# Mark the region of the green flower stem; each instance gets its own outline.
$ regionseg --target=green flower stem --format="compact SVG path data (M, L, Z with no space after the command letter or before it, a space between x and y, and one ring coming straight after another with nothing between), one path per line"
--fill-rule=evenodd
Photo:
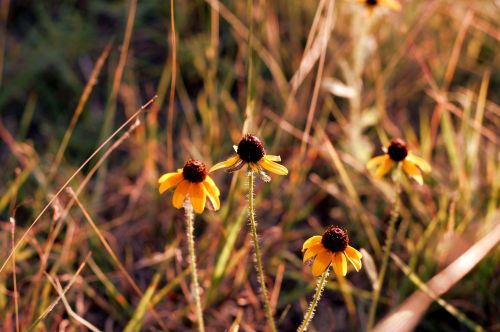
M400 181L401 171L399 165L395 175L395 183L396 187L392 210L386 239L383 258L377 281L374 287L370 309L368 317L367 331L370 331L373 327L375 320L376 311L380 295L381 290L387 269L392 246L396 230L396 223L400 214L400 194L401 188Z
M263 268L262 264L262 260L259 243L257 231L257 226L255 218L254 201L254 172L250 170L248 173L248 210L252 237L255 254L256 266L258 274L258 278L261 288L261 293L265 311L272 332L277 332L269 300L265 283L265 277Z
M302 323L296 332L302 332L306 331L315 313L315 310L320 299L324 288L328 279L329 271L329 267L326 269L318 280L314 297L309 305L308 310L305 315Z
M184 204L185 215L186 219L187 230L188 246L189 250L190 266L192 282L192 290L195 301L196 313L197 318L198 322L198 330L201 332L205 331L202 309L200 297L200 289L198 280L198 276L196 264L196 256L194 244L194 215L193 208L191 202L187 200Z

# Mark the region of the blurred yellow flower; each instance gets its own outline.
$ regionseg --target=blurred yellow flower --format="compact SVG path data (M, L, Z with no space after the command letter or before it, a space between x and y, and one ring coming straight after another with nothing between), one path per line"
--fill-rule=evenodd
M396 0L356 0L360 3L364 4L368 8L370 15L376 6L383 6L397 11L401 10L401 4Z
M219 201L220 192L212 179L208 175L206 167L202 162L195 160L190 160L185 163L184 168L180 169L175 172L163 174L159 179L159 190L160 194L173 187L177 187L174 192L172 203L175 208L181 208L188 194L195 213L202 213L206 204L206 198L208 197L215 211L220 208L220 199Z
M305 262L314 257L312 268L312 274L316 277L322 274L332 262L334 271L339 276L345 276L347 273L347 260L353 265L356 271L359 271L362 267L361 259L363 254L349 245L349 238L347 232L342 228L335 226L329 226L322 235L312 236L304 242L302 250L304 252L303 261Z
M431 166L423 159L412 154L403 140L399 139L393 139L389 145L385 154L380 156L375 157L368 161L367 167L370 171L375 169L374 178L380 178L389 172L394 164L402 162L402 167L405 173L412 178L419 184L423 185L423 180L421 172L427 173L431 171Z
M278 175L287 175L288 171L286 167L277 163L281 161L280 156L268 155L266 153L262 141L257 137L255 135L247 134L241 140L237 146L233 146L237 154L223 162L218 163L211 168L210 172L223 168L227 168L226 172L233 172L239 170L246 164L254 171L259 174L262 179L268 183L271 179L264 171L264 169L269 171Z

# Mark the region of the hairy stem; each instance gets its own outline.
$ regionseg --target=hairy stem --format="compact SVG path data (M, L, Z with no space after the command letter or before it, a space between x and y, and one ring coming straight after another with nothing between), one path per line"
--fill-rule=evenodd
M261 293L265 311L268 321L270 327L273 332L276 332L276 328L269 300L265 283L265 277L263 268L262 264L262 260L258 238L257 230L257 226L255 218L254 201L254 172L250 170L248 173L248 209L250 224L251 231L255 255L256 268L258 273L258 278L261 288Z
M309 305L308 310L305 315L302 323L297 330L298 332L302 332L306 331L315 313L315 310L320 299L324 288L328 279L329 271L329 267L326 269L318 280L316 287L315 295Z
M400 182L401 170L398 168L396 175L395 182L396 187L394 200L390 218L384 250L382 263L379 272L377 281L374 287L370 309L368 318L367 331L372 329L375 322L376 311L383 283L387 269L392 246L396 230L396 223L400 214Z
M198 279L198 275L196 265L196 257L194 245L194 214L192 205L189 200L184 203L185 216L186 218L187 231L188 245L189 250L190 266L192 282L192 290L195 301L196 310L196 314L198 322L198 330L201 332L205 331L202 309L200 297L200 291Z

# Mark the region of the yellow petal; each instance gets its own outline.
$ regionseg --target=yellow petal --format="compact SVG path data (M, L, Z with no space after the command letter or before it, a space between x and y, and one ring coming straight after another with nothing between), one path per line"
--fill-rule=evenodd
M406 158L404 159L411 162L417 166L425 173L429 173L431 170L431 166L424 159L417 156L416 156L410 152Z
M333 265L335 273L340 276L345 276L347 273L347 263L345 255L341 252L337 252L333 254Z
M278 175L287 175L288 171L286 167L268 159L265 155L258 163L265 169L269 171Z
M160 194L161 194L170 188L175 186L179 184L184 178L182 173L170 173L163 175L160 179L164 178L162 179L164 180L160 183L159 190ZM164 176L166 175L170 175L168 177Z
M158 181L158 183L161 183L166 181L170 178L179 174L180 173L182 173L182 168L179 173L179 169L177 172L174 172L166 173L161 176Z
M276 162L281 162L281 158L280 156L272 155L266 155L265 157L269 160Z
M378 0L380 1L379 4L381 5L397 11L401 10L401 5L398 1L394 0Z
M305 241L303 245L302 250L303 251L309 248L311 245L316 244L321 242L322 236L318 235L317 236L313 236L309 238Z
M225 168L233 166L239 159L239 156L237 155L234 156L222 162L220 162L210 168L209 173L222 168Z
M215 211L219 210L220 206L219 194L218 190L216 186L211 184L206 180L203 183L207 195L212 204L213 207ZM207 175L207 179L209 178Z
M377 169L374 175L375 178L377 179L381 178L387 173L391 170L392 167L394 162L389 158L387 158Z
M322 244L314 244L308 248L304 254L303 258L303 262L305 262L312 257L316 255L320 252L324 250L326 250L323 246Z
M193 183L189 191L189 196L195 212L199 214L202 213L205 207L206 201L206 194L204 185L201 183Z
M346 249L344 252L345 255L349 261L354 267L357 272L361 269L362 266L361 261L357 254L349 250L349 252L346 247ZM354 250L356 249L350 248Z
M210 192L212 192L216 195L218 196L220 195L220 191L217 186L213 180L210 176L207 176L204 181L206 185L207 188L210 187Z
M419 184L422 185L423 183L423 179L420 171L416 165L409 161L405 159L403 162L403 170L412 178Z
M174 193L172 201L174 207L178 209L182 207L184 201L187 194L190 189L192 183L186 180L182 180L179 184L174 192Z
M345 250L349 256L356 257L354 258L361 259L363 257L361 253L357 250L351 246L347 246Z
M377 156L371 159L367 162L366 167L370 170L377 167L389 158L390 157L386 154L378 156Z
M312 268L312 275L316 277L320 275L324 272L331 262L332 260L332 253L328 250L323 250L318 253L313 263Z

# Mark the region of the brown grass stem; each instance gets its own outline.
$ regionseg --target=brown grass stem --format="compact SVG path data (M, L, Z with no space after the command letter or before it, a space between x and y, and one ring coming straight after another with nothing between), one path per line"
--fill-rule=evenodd
M90 75L90 78L85 86L72 118L66 130L53 162L49 172L48 181L50 182L57 171L61 162L76 124L89 98L93 88L98 83L98 77L109 54L113 42L111 40L104 49L96 62L95 66Z
M19 317L18 294L17 286L16 267L16 261L15 252L12 257L12 269L13 293L15 313L16 331L16 332L20 332ZM14 248L15 244L15 231L16 223L15 219L11 217L10 219L11 227L11 247Z
M122 275L133 289L136 294L142 298L144 294L140 289L128 272L117 256L104 236L95 223L87 210L83 205L70 187L68 187L67 190L71 197L77 204L86 219L100 240L108 254L109 254L113 261L115 263ZM163 330L167 330L159 315L150 303L148 307L154 317Z
M25 239L27 235L33 228L42 216L49 208L59 196L62 192L69 184L81 171L113 138L133 121L135 121L138 116L153 103L157 96L155 96L151 99L138 110L113 133L90 155L87 159L70 177L50 200L45 206L28 228L23 234L2 264L0 268L0 273L2 272L14 253Z
M173 125L174 103L176 82L177 70L177 51L176 38L175 19L174 4L174 0L170 0L170 5L171 34L171 45L172 49L171 54L171 62L172 71L169 102L167 124L167 156L166 160L167 164L167 169L173 169L173 159L174 161L173 148L174 143L173 138Z
M378 278L374 286L371 305L369 311L367 327L367 332L372 329L375 322L376 311L379 300L382 287L387 269L392 246L396 231L396 224L399 218L400 212L400 195L401 187L400 180L402 173L399 164L395 176L395 188L393 204L390 218L383 255L382 263L378 274Z

